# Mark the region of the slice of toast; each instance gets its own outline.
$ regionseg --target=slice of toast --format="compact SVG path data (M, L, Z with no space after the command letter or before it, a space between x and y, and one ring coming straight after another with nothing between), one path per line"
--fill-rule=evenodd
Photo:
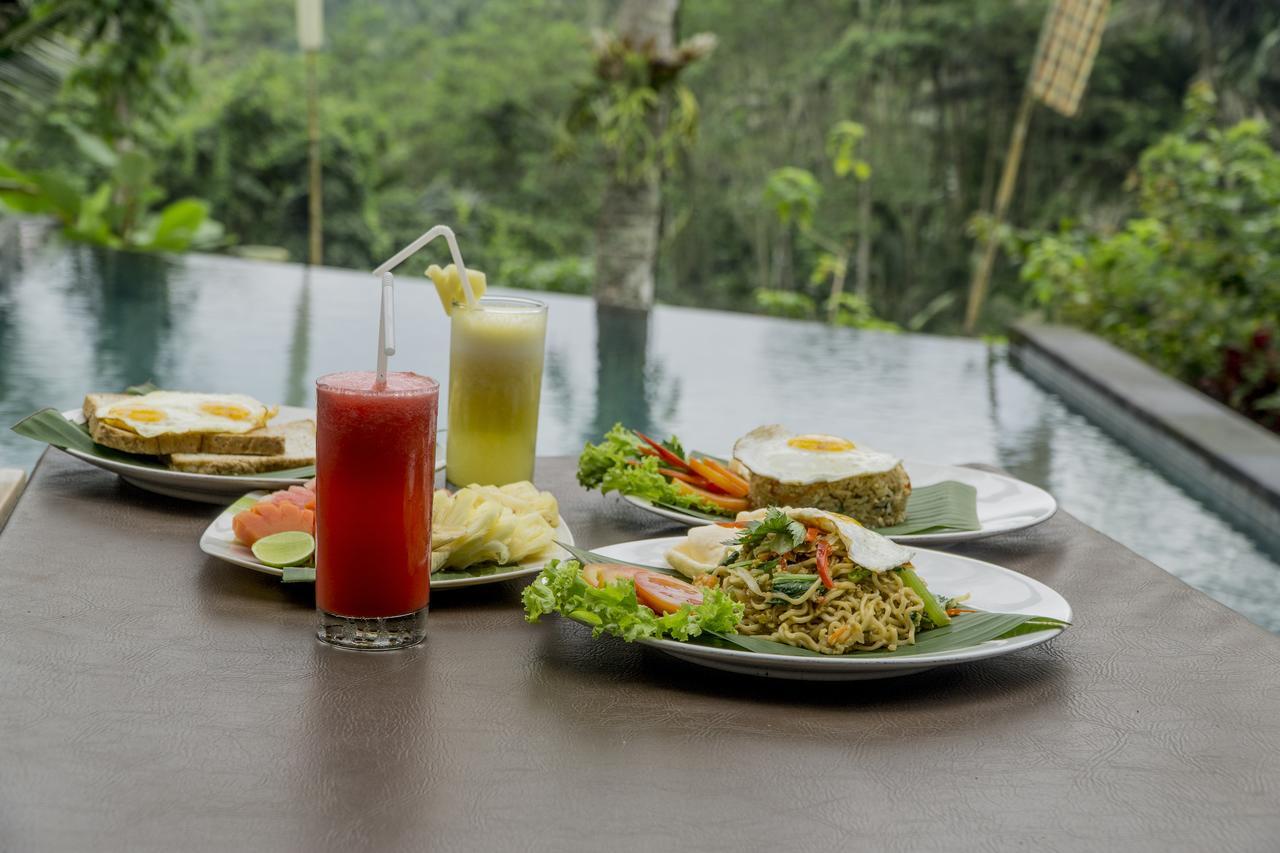
M177 453L205 453L272 456L286 453L286 437L280 428L269 425L244 434L222 433L210 434L206 433L166 434L149 438L103 423L96 416L97 407L129 399L131 395L104 393L90 393L84 398L83 411L93 442L125 452L149 455L167 455Z
M314 464L316 448L315 423L310 420L290 422L277 427L285 437L285 449L283 453L269 456L240 454L236 455L201 453L175 453L168 456L167 463L171 469L193 473L224 475L244 475L289 469Z

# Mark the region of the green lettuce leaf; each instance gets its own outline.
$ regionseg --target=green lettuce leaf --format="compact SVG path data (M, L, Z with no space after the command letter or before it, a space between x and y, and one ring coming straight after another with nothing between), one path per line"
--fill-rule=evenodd
M605 436L601 443L596 445L586 444L579 459L578 478L581 485L588 489L600 487L609 471L619 465L626 465L626 460L638 457L642 440L619 423L615 425Z
M706 590L702 604L694 606L686 605L676 612L660 616L637 601L633 582L623 579L601 588L591 587L580 576L581 564L576 560L551 562L522 593L527 620L535 624L544 614L557 613L592 627L593 636L607 633L630 642L637 639L669 637L684 641L708 631L727 633L733 632L743 609L720 590Z
M586 488L598 488L604 493L615 491L677 508L687 508L722 518L726 515L715 506L695 496L684 493L657 469L662 466L657 458L641 454L639 449L645 443L631 431L616 423L599 445L586 444L579 460L577 479ZM670 448L679 447L678 441L673 437L664 444Z

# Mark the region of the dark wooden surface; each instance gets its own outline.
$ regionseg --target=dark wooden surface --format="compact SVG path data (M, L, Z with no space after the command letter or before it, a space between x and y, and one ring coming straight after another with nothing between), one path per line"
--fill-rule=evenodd
M311 590L206 558L197 549L198 536L219 509L152 496L54 451L44 457L0 542L0 850L789 850L1275 850L1280 836L1280 641L1062 512L1040 527L960 549L1036 577L1069 598L1079 621L1061 638L1014 656L887 681L825 684L772 681L703 670L552 618L532 627L521 620L518 582L435 594L426 645L406 652L371 654L336 651L314 641ZM538 481L561 497L563 515L587 547L679 531L658 518L576 486L570 459L539 462Z

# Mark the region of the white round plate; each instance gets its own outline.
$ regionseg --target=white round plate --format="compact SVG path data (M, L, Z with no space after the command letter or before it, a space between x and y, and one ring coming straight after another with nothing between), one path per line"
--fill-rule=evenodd
M913 487L922 487L945 481L957 481L974 486L977 492L977 509L980 527L976 530L966 531L955 530L921 534L894 535L889 538L904 544L943 545L972 540L1031 527L1049 519L1057 510L1056 500L1045 490L1015 478L971 468L923 462L903 461ZM645 499L624 494L625 500L642 509L685 524L698 525L709 523L705 518L656 505Z
M255 491L247 494L217 517L203 533L198 545L205 554L233 564L278 577L284 575L281 569L268 566L258 561L250 549L236 541L232 526L232 520L241 502L247 499L256 500L266 495L268 491ZM556 548L550 557L530 561L512 566L500 572L475 577L431 580L431 589L447 589L496 583L535 574L543 569L550 559L569 557L562 549ZM572 533L562 516L555 532L555 540L571 545L576 544Z
M95 466L117 474L125 481L139 488L159 494L184 500L220 504L251 489L274 490L306 482L307 478L289 478L254 475L212 475L177 471L94 456L74 449L64 449L65 452ZM315 420L317 414L312 409L282 406L271 423L277 425L299 420ZM443 437L441 432L438 438L436 471L443 469L445 460ZM73 423L83 424L85 420L82 410L69 410L61 414Z
M991 640L966 649L889 658L815 657L760 653L666 640L642 640L638 641L683 660L721 670L777 678L808 680L855 680L893 677L915 673L941 666L976 661L1008 654L1044 643L1062 632L1061 627L1000 640ZM1065 599L1051 588L1033 579L994 564L940 551L918 550L913 559L914 568L935 594L954 596L969 592L968 605L991 612L1032 614L1071 622L1073 612ZM627 542L595 550L600 556L651 566L666 566L665 551L683 540L683 536Z

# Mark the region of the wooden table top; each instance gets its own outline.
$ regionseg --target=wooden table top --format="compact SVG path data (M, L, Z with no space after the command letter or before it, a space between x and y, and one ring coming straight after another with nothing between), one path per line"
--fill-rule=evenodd
M315 641L312 591L204 557L196 540L219 508L162 499L53 450L44 456L0 541L0 848L12 850L153 850L844 849L1275 849L1280 823L1280 639L1273 636L1063 512L1038 527L955 549L1038 578L1069 598L1078 622L1059 639L1015 655L886 681L840 684L773 681L698 668L552 617L533 627L521 619L520 581L433 594L428 641L412 651L374 654L343 652ZM571 459L540 459L538 484L555 492L579 543L590 546L680 532L662 519L576 486Z

